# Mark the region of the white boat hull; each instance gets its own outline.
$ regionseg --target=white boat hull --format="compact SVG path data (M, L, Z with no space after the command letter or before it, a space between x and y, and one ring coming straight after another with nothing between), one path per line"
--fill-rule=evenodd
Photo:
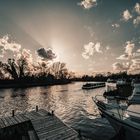
M105 111L101 109L100 110L103 114L108 120L112 126L115 130L117 134L121 134L119 135L127 140L140 140L140 128L137 128L128 124L129 123L124 122L124 120L119 119L110 114L109 114Z

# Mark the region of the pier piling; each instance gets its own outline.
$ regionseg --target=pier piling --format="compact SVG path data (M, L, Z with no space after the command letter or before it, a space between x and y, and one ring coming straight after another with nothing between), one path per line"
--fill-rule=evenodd
M36 112L38 112L38 106L36 106Z
M16 116L15 115L15 111L13 109L12 111L12 117Z

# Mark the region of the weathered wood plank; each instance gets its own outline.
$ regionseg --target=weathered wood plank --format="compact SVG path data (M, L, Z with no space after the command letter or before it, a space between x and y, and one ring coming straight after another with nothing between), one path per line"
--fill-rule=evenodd
M14 117L17 122L20 123L23 121L19 119L18 115L15 115Z
M61 127L52 127L51 129L49 129L45 127L44 128L38 129L36 131L39 134L45 132L45 133L55 133L56 131L60 131L63 130L64 131L66 128L64 128L64 126L61 126ZM52 128L54 128L52 129ZM46 130L47 130L47 131ZM45 131L46 131L46 132Z
M1 118L0 120L0 126L1 128L5 127L5 124Z
M29 117L28 119L24 114L19 114L20 118L22 118L23 121L29 121Z
M9 126L9 124L5 118L2 118L3 121L5 125L5 127Z
M10 119L12 117L7 117L5 118L9 124L9 126L12 125L14 125L13 121Z
M30 140L37 140L37 138L34 131L28 131L29 136Z
M41 109L37 112L43 116L48 116L48 112L42 109Z
M14 117L10 117L10 118L13 123L14 124L18 124L18 122Z

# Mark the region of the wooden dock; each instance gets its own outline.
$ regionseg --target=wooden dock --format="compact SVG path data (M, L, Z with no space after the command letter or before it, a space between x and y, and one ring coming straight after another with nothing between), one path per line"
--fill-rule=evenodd
M79 140L78 135L78 134L76 131L69 127L65 124L58 118L53 114L50 113L45 110L42 109L38 110L38 109L35 111L28 112L24 114L20 114L14 115L14 111L12 116L3 118L0 119L0 140L2 139L3 140Z

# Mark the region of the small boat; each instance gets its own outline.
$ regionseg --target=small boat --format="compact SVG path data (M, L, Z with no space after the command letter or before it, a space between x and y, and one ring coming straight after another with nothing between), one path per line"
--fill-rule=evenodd
M105 87L105 83L103 82L99 83L87 83L82 86L82 89L93 89L103 87Z

